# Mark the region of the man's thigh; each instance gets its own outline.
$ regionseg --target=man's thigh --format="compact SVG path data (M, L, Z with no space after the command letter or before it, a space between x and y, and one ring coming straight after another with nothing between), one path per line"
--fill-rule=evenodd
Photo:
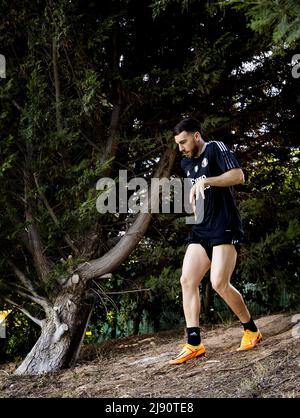
M195 244L193 243L188 245L184 258L183 262L182 271L182 275L185 277L201 281L205 274L209 269L211 265L211 261L210 261L204 248L199 244Z
M222 244L213 247L211 267L211 277L212 283L214 280L221 281L225 280L229 281L230 279L236 264L237 254L236 247L232 244Z

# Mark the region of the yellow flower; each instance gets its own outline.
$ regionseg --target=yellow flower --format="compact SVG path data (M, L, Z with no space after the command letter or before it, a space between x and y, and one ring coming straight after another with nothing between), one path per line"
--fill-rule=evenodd
M4 311L0 311L0 323L4 321L7 316L8 316L11 311L12 310L2 310Z

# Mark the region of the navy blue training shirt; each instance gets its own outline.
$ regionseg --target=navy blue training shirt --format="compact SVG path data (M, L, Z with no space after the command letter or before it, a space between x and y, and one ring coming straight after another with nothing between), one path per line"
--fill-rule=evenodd
M230 233L234 236L241 238L243 234L241 219L237 208L233 194L233 187L207 186L204 191L205 195L204 203L200 194L195 206L204 204L204 210L201 211L202 215L197 224L193 225L192 230L194 234L201 239L213 239L221 237ZM199 157L195 157L191 158L183 157L181 161L181 166L185 173L187 178L190 179L192 184L195 184L200 177L213 177L218 176L233 168L240 168L240 165L232 151L222 142L218 141L209 141L204 150Z

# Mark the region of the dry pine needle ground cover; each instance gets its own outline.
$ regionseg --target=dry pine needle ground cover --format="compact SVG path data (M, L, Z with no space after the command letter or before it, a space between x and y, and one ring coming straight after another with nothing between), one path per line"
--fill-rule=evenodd
M74 368L42 376L13 376L15 364L0 365L0 397L5 398L37 397L98 398L106 397L121 398L133 398L186 397L190 398L213 397L241 398L246 397L279 397L300 398L300 324L293 322L300 315L292 314L279 314L259 318L256 322L263 334L264 340L259 346L252 350L244 352L236 352L242 333L240 325L236 322L227 327L221 326L207 327L202 330L202 338L207 350L206 356L192 360L182 365L172 366L168 364L168 360L180 351L180 344L185 342L183 330L163 332L145 336L129 337L95 345L83 346L79 360Z

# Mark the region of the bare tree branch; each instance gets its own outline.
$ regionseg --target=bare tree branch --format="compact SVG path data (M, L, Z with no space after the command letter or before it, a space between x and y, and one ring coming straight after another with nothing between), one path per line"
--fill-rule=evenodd
M116 136L118 132L120 115L121 105L122 104L118 103L113 106L112 115L111 113L110 132L106 143L106 147L105 152L102 158L102 161L105 161L115 156L117 148L116 140Z
M57 130L58 132L62 130L62 119L60 105L60 84L58 68L58 59L57 42L54 36L52 44L52 58L53 62L54 82L55 89L56 109L56 120Z
M123 91L123 87L119 73L120 47L120 39L119 28L118 24L114 24L111 38L110 53L111 60L110 67L111 71L113 75L112 86L112 101L113 105L110 122L109 130L109 134L106 143L105 149L101 159L102 163L114 157L116 154L118 147L118 135L120 127L120 119L122 104Z
M8 298L5 298L6 301L14 306L18 309L34 322L40 326L41 328L43 325L44 321L37 318L33 316L26 310L15 302Z
M106 293L107 295L120 294L135 293L147 291L151 291L153 289L149 288L146 288L142 289L138 289L123 291L107 292Z
M102 153L102 152L101 148L92 141L82 132L81 133L82 137L94 148L99 152Z
M14 226L23 224L24 222L16 215L14 210L13 209L15 208L15 204L11 201L10 197L7 197L6 202L7 209L7 213L10 219L10 221ZM28 235L24 228L23 229L18 231L18 237L20 240L25 246L29 253L30 253L30 249Z
M18 294L38 304L43 307L47 315L53 307L53 306L50 301L43 297L37 296L33 296L28 294L21 291L19 291Z
M40 188L39 185L36 172L33 175L38 192L41 198L51 217L57 227L61 226L60 225L59 221L56 216L48 201L43 193ZM78 250L74 245L69 235L67 233L64 238L65 241L70 247L73 251L75 255L78 255L79 251Z
M16 265L10 260L8 260L8 263L14 272L21 282L26 288L28 290L35 296L36 296L36 293L33 286L32 282L26 277L24 273L20 271Z
M44 249L38 229L36 224L34 220L33 211L33 204L31 195L33 188L29 171L24 170L24 187L25 209L25 216L28 223L26 230L27 230L29 243L29 248L34 261L35 267L37 271L38 275L43 282L47 281L47 277L50 271L50 264L44 255ZM30 165L32 157L32 153L30 149L28 149L27 161L27 165Z
M22 107L14 100L12 100L13 105L20 111L22 111Z

